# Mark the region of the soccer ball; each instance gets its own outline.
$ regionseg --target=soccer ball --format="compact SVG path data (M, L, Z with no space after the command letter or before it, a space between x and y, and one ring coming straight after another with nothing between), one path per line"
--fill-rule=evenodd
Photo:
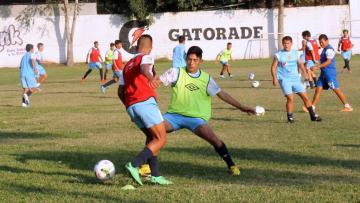
M249 81L250 80L254 80L255 76L255 74L253 73L249 73L248 76Z
M251 85L254 89L255 88L259 87L260 83L259 81L251 81Z
M266 114L265 113L265 108L260 106L256 106L255 109L256 115L259 116Z
M102 160L98 162L97 162L94 168L95 175L98 179L102 181L106 181L114 177L115 175L115 167L113 163L111 161L107 160Z

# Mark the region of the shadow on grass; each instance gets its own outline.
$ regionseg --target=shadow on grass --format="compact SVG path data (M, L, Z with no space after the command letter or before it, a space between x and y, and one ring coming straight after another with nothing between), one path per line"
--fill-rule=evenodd
M343 147L356 148L360 148L360 144L336 144L332 146Z
M31 132L8 132L0 131L0 142L4 140L17 139L51 139L59 137L66 137L61 135L49 133Z

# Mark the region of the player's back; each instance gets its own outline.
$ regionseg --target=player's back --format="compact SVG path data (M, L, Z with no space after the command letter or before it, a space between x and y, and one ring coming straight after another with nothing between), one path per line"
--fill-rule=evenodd
M26 52L23 56L21 60L20 68L20 72L21 76L29 76L34 75L34 72L32 68L32 53L30 52Z

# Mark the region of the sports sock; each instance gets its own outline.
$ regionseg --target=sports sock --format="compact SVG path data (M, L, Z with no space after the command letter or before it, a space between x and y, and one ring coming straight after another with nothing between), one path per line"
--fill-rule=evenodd
M100 77L101 80L103 80L103 70L101 69L99 69Z
M292 112L288 112L287 115L288 120L293 119L293 113Z
M316 86L317 80L317 78L315 77L313 77L313 81L315 86Z
M307 107L309 114L311 118L315 118L316 116L316 114L314 110L313 106L309 106L311 107Z
M310 87L314 87L314 81L309 81Z
M33 92L29 91L26 93L28 97L32 95L32 93Z
M92 69L89 69L85 74L83 77L84 80L92 71Z
M111 80L109 81L103 85L103 87L107 87L115 83L115 80Z
M141 165L146 163L148 159L152 157L153 155L152 151L147 147L146 147L132 160L131 164L133 165L131 166L138 167Z
M226 163L229 169L230 167L235 165L233 161L225 144L222 141L222 145L219 147L214 147L215 151L221 156Z
M159 164L158 161L157 156L153 156L149 158L148 161L151 171L151 176L155 176L156 177L160 176Z

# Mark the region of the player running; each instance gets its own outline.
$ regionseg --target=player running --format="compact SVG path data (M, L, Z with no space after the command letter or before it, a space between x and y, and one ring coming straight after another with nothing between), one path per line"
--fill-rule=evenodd
M116 49L113 52L112 70L113 72L113 79L102 85L101 86L101 92L105 94L108 87L109 86L117 82L121 76L122 75L123 65L121 50L122 44L121 40L116 40L114 45Z
M305 62L307 70L308 78L309 83L311 88L315 88L316 81L317 81L316 75L312 70L311 72L311 67L315 66L315 64L317 64L320 58L319 53L319 48L318 44L316 40L311 38L311 34L309 31L305 31L302 33L303 39L307 40L306 41L305 52Z
M36 63L38 74L36 75L37 81L37 87L39 87L48 77L48 75L44 68L44 64L48 64L53 63L45 59L44 50L44 44L42 43L38 43L37 46L38 50L39 51L35 52L36 59Z
M87 76L91 73L93 69L97 68L99 70L100 76L100 82L102 83L104 82L103 75L102 66L101 64L103 60L100 53L99 46L99 44L96 40L94 43L94 47L91 48L88 53L86 59L86 64L88 64L88 68L89 68L82 78L80 82L84 82ZM90 64L89 61L89 57L90 59Z
M158 87L161 83L166 86L172 85L172 95L169 107L168 112L163 115L165 120L166 132L173 132L185 128L191 131L198 136L202 138L212 145L217 153L219 154L226 163L231 174L235 176L240 175L240 170L235 164L231 157L229 152L224 142L216 135L208 124L211 116L211 97L217 95L221 100L250 115L256 114L253 108L247 107L241 104L235 99L219 87L211 76L200 68L202 61L202 49L196 45L189 48L187 55L187 66L180 68L172 68L168 70L150 84L154 87Z
M298 67L302 70L306 79L307 77L305 68L303 65L300 58L299 59L297 50L292 50L292 38L289 36L285 36L282 40L283 49L276 53L272 63L271 72L273 80L273 85L276 86L280 84L280 86L287 100L286 105L287 117L288 123L294 123L293 108L294 93L299 95L303 102L309 112L311 121L321 121L321 118L316 114L312 105L307 95L305 88L301 82L301 80L299 76Z
M178 39L179 43L173 50L172 67L176 68L185 67L186 65L186 58L185 41L185 37L180 35Z
M37 83L35 75L39 74L38 73L36 63L36 56L34 53L34 48L32 44L27 44L25 50L26 48L26 52L23 56L21 60L20 67L20 79L23 90L22 105L22 107L28 107L30 106L30 102L29 98L32 94L37 92Z
M353 109L348 102L345 96L339 87L339 85L336 76L336 62L335 51L333 47L329 43L328 38L325 34L319 35L320 46L323 48L320 59L321 64L312 67L312 70L320 69L321 71L315 92L313 99L313 105L316 106L320 99L320 95L324 88L326 90L330 88L338 97L345 107L340 111L345 112L349 112L353 111Z
M115 49L115 45L114 43L110 43L110 49L106 52L105 59L105 67L104 80L105 81L107 80L107 76L108 70L110 70L112 68L113 64L113 53Z
M231 79L234 76L231 74L229 60L232 60L232 43L228 41L226 49L222 50L217 56L216 59L218 62L219 60L222 65L222 69L220 73L220 78L225 78L224 73L226 71Z
M154 59L149 55L152 49L152 37L149 35L142 35L137 42L137 53L125 66L123 72L123 78L120 78L120 83L118 91L119 98L124 104L131 119L142 131L146 136L146 146L132 161L127 163L125 167L138 184L143 185L139 172L138 167L145 163L149 163L151 170L151 176L150 183L163 185L174 184L160 175L157 157L160 150L166 143L166 133L164 121L158 106L157 103L157 95L154 89L149 86L150 81L154 80Z
M344 66L342 72L346 69L347 69L349 73L351 73L350 62L352 54L352 49L354 45L353 43L352 45L348 32L348 30L344 29L343 31L343 35L339 41L338 46L338 51L341 51L341 56L343 57L345 65Z

